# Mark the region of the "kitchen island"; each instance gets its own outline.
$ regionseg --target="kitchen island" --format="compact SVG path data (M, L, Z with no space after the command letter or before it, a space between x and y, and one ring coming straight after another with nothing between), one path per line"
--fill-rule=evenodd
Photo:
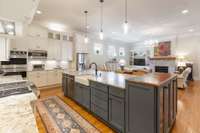
M148 74L144 76L136 76L123 74L119 74L111 72L99 72L98 76L91 75L93 73L81 72L75 72L65 71L63 74L63 88L65 96L69 97L85 108L93 114L99 118L109 126L118 132L127 133L169 133L172 127L175 120L177 108L177 90L176 75L173 74L155 73Z

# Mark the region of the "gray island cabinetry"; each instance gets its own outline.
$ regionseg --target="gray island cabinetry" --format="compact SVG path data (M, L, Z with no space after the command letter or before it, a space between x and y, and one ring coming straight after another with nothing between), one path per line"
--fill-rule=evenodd
M127 80L126 88L126 133L170 133L176 118L177 108L177 84L176 77L175 75L167 74L149 74L149 75L142 77Z
M74 92L73 99L78 103L89 110L90 110L90 100L91 102L90 95L91 95L90 92L91 94L90 88L89 86L85 86L85 85L79 83L75 83Z
M102 72L101 76L97 77L93 76L86 76L86 80L89 81L84 83L82 79L81 82L74 80L76 76L82 76L77 72L73 73L68 73L63 74L63 81L68 83L63 83L65 95L75 101L80 105L86 108L90 112L101 120L117 132L122 133L170 133L173 126L176 118L177 108L177 78L175 74L153 73L138 77L134 76L113 73L111 72Z

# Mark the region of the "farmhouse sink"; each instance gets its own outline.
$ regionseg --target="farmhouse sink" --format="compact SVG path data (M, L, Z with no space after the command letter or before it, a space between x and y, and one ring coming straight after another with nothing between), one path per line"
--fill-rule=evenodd
M84 75L86 74L83 75L75 76L75 82L77 82L87 86L89 86L89 80L96 80L99 76L98 77L92 74Z

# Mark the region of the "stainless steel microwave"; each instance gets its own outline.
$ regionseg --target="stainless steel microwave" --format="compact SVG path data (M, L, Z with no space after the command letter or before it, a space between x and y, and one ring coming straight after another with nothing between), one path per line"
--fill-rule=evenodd
M31 59L47 59L48 54L47 51L43 50L32 50L28 51L28 58Z

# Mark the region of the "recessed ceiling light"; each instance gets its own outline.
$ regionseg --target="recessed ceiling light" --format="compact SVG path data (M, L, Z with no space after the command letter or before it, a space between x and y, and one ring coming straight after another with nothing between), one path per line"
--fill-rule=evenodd
M182 14L186 14L189 13L189 10L185 9L186 10L182 10Z
M187 31L191 32L194 32L194 29L190 29Z
M38 10L35 12L38 14L42 14L42 11Z

